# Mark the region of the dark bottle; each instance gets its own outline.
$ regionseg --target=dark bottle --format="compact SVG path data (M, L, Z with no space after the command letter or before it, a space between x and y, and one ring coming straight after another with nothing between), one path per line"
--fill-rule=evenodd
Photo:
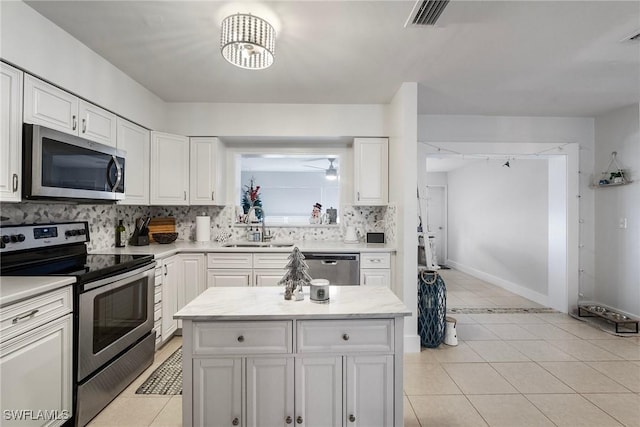
M116 226L115 245L117 247L125 247L126 238L125 233L126 230L123 224L123 220L119 220L119 223L117 227Z

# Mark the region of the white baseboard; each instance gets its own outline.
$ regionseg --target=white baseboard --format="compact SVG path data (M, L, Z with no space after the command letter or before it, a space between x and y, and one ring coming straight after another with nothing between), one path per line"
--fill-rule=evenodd
M420 336L416 334L417 335L404 335L404 353L418 353L421 351Z
M446 263L449 266L486 282L492 284L547 307L549 306L549 297L545 295L525 287L493 275L459 263L455 261L448 259Z

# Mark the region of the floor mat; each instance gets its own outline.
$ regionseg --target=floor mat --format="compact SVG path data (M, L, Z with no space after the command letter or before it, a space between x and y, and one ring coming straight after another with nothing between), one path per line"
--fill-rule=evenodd
M136 390L136 394L146 394L175 395L182 394L182 348L179 348L152 373L146 381Z
M471 308L447 308L447 313L454 314L458 313L463 314L498 314L521 313L557 313L557 311L553 309L544 307L534 308L536 307L528 308L478 308L473 307Z

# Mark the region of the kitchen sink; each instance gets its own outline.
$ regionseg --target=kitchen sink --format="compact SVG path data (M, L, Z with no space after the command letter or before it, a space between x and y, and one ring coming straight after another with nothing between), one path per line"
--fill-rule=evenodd
M223 244L223 247L240 248L282 248L293 247L294 245L293 243L283 242L279 243L275 242L232 242Z

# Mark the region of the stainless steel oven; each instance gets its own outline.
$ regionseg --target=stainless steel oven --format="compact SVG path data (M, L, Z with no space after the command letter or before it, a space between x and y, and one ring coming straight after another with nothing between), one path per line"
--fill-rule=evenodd
M59 275L75 277L76 281L73 285L73 329L74 333L73 344L73 417L75 425L84 426L153 362L155 347L155 334L153 330L153 300L155 280L155 262L152 255L132 254L88 254L86 244L89 240L88 222L68 222L62 223L19 225L0 225L0 253L2 257L0 272L2 276L38 276Z
M82 381L119 354L137 342L152 330L154 321L153 312L154 264L120 275L83 284L80 288L78 307L78 371L77 380Z
M125 199L124 179L125 169L125 153L121 150L38 125L24 124L23 133L23 172L24 178L23 193L24 199L45 199L112 202Z

